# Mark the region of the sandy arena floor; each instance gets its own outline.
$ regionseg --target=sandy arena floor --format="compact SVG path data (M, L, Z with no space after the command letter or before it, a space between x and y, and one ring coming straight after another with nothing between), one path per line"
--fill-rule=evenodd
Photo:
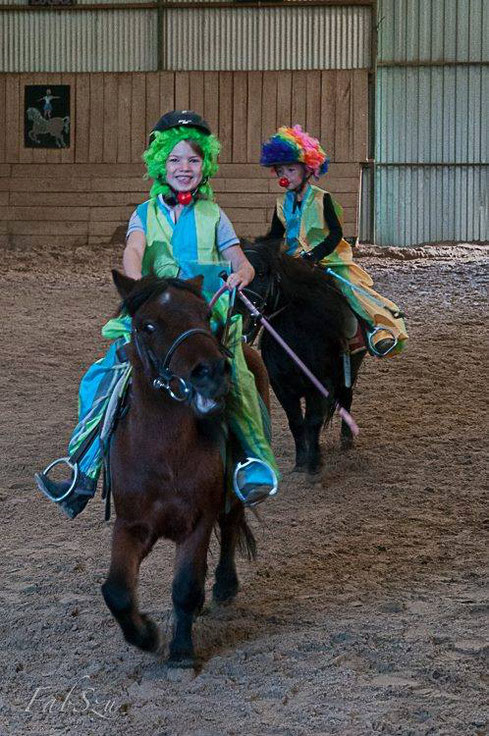
M487 351L489 343L489 248L445 246L403 251L363 247L361 263L373 274L378 289L402 305L408 316L410 345L405 355L384 362L369 358L360 377L352 411L362 431L351 453L340 453L338 422L324 434L325 470L314 486L292 473L292 442L281 410L274 408L274 446L285 477L280 496L263 507L261 523L252 522L260 548L257 563L239 562L242 589L234 605L221 610L208 609L195 625L196 647L205 659L201 673L167 671L163 661L126 645L99 592L108 567L111 528L103 522L103 506L99 497L72 523L34 489L33 472L62 452L75 419L77 383L85 367L105 350L98 328L118 303L109 273L120 257L120 249L78 249L68 261L61 250L3 252L0 266L2 330L0 415L2 419L0 495L2 518L1 693L0 736L83 734L91 736L310 736L392 734L403 736L482 736L489 733L489 589L487 577L489 518ZM140 587L141 606L169 633L173 546L162 541L143 566ZM215 543L210 555L210 573L216 561Z

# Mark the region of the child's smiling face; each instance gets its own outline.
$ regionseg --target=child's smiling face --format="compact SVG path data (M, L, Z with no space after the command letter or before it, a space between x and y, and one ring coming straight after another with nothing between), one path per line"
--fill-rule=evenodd
M291 163L275 166L275 172L279 178L286 177L289 181L289 185L287 186L287 190L293 190L297 188L302 184L304 175L305 168L303 164L299 163Z
M172 189L178 192L183 192L192 191L198 187L202 179L202 169L203 159L201 155L192 147L188 141L182 140L173 149L168 157L166 164L166 181Z

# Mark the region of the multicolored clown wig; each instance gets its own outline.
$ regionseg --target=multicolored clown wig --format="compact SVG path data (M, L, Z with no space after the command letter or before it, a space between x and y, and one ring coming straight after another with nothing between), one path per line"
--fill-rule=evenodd
M188 126L180 126L161 131L155 130L152 134L152 140L143 155L147 170L146 178L150 178L154 180L150 193L150 197L155 197L162 193L164 197L173 193L166 181L166 162L174 147L181 141L188 141L190 145L196 144L200 150L203 158L202 173L202 180L197 191L199 197L212 200L214 196L213 191L207 180L218 172L218 165L217 161L221 146L218 140L214 135L203 132L203 130Z
M262 145L260 164L266 167L270 167L294 163L303 163L307 171L317 178L327 172L329 162L326 154L318 140L314 138L304 131L299 124L292 127L283 126Z

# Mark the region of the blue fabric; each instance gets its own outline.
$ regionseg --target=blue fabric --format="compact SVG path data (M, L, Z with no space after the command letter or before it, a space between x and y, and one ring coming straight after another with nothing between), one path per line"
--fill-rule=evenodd
M79 438L86 430L88 423L98 424L103 413L108 399L111 394L115 384L125 368L125 364L120 362L117 356L117 351L126 341L120 338L110 346L105 356L100 360L92 364L81 380L79 391L79 421L70 440L68 451L70 456L79 443ZM90 477L97 476L102 459L99 437L97 436L80 460L79 465L80 470Z
M232 271L230 262L212 263L201 263L197 261L187 261L185 268L187 275L182 278L190 278L201 275L204 277L203 288L204 296L207 302L210 302L214 294L220 289L223 284L220 274L224 271L229 275ZM224 304L226 309L229 302L230 294L226 292L218 299Z
M295 193L291 191L286 191L283 209L286 222L286 239L287 249L286 253L292 257L300 247L299 239L302 214L305 209L306 203L313 194L312 188L309 185L302 200L301 207L297 207L294 213L293 209L295 200Z
M158 199L158 205L160 209L173 229L172 244L174 259L180 267L179 278L185 279L193 277L187 264L189 261L194 262L198 260L198 247L194 207L190 206L184 207L176 224L172 220L169 209L162 204L160 199Z

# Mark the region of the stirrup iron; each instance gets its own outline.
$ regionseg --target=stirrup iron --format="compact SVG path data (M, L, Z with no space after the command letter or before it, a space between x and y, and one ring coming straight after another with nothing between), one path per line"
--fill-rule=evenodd
M398 340L393 331L389 327L378 325L372 330L367 332L367 339L368 347L372 354L378 357L385 357L394 350L398 343ZM389 334L392 338L394 342L392 346L385 352L381 352L377 351L373 342L372 339L378 332L385 332Z
M44 469L40 475L48 477L49 472L56 466L63 463L67 465L71 470L73 475L72 480L67 490L63 494L58 497L51 494L47 488L43 488L38 484L38 489L51 500L56 503L59 503L67 499L72 493L76 487L79 476L79 469L77 463L73 463L69 457L62 457L52 462Z
M248 457L245 461L237 463L233 475L233 488L236 495L245 505L249 505L251 507L256 505L256 503L249 503L246 496L243 495L239 483L239 472L252 465L259 465L266 469L266 470L269 475L269 482L257 482L257 485L270 486L270 489L263 499L276 495L278 491L278 479L274 470L266 463L258 458Z

